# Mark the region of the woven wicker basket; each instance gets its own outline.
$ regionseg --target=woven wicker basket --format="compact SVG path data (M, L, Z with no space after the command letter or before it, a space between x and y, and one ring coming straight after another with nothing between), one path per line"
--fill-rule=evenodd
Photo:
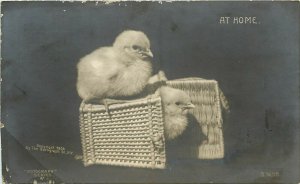
M133 167L156 168L165 168L166 160L162 108L161 99L157 94L140 99L128 101L124 103L110 105L107 112L104 105L87 104L82 103L80 109L80 126L83 154L83 161L85 166L96 164L113 165ZM226 101L223 94L219 89L217 81L213 80L206 80L199 78L187 78L167 81L167 85L180 89L188 93L196 107L193 109L192 113L197 120L203 133L208 138L199 146L198 159L215 159L224 157L224 148L222 126L223 121L222 118L221 107L227 105Z
M180 89L186 92L190 96L195 107L192 111L192 113L197 120L204 134L208 138L199 146L198 159L215 159L224 157L224 148L222 126L223 121L222 117L221 108L221 104L227 105L227 102L222 93L219 89L217 81L213 80L206 80L199 78L185 78L166 82L169 86Z
M165 154L165 148L163 123L161 101L160 97L156 96L149 96L146 98L130 101L122 104L114 104L109 106L108 113L103 105L95 105L82 103L80 109L80 125L83 155L83 161L85 166L96 164L113 165L133 167L156 168L165 168L166 157Z

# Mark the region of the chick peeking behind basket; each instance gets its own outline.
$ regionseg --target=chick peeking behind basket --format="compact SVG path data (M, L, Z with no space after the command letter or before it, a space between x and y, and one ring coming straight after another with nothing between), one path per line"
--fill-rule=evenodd
M186 128L188 124L188 119L187 117L189 110L195 108L194 104L192 104L191 99L188 94L181 90L172 88L170 87L164 86L158 89L162 100L163 111L164 115L164 128L165 136L167 140L171 140L174 139L183 133L183 132Z

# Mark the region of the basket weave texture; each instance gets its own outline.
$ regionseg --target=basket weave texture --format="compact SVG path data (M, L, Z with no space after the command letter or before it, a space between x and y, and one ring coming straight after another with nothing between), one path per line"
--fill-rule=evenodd
M164 169L166 164L166 159L163 114L161 100L158 94L154 94L141 99L133 100L122 103L110 105L107 112L104 105L90 104L82 103L80 107L80 127L83 155L83 162L85 166L97 164L133 167L154 168ZM228 104L225 97L218 86L218 82L214 80L207 80L199 78L186 78L167 81L167 85L171 87L183 90L190 96L195 107L191 112L198 122L202 131L206 138L198 148L198 159L215 159L224 157L224 146L222 124L223 124L222 113L222 108L228 108Z
M80 126L83 154L83 162L85 166L96 164L112 165L134 167L153 168L165 168L166 159L162 111L161 101L160 97L152 95L142 99L135 100L120 104L114 104L110 105L107 112L104 105L86 104L82 102L80 109Z

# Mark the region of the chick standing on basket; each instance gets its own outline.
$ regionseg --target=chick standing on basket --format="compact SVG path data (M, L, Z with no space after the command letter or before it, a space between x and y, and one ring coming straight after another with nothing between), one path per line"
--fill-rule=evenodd
M153 55L150 49L150 41L144 33L139 31L128 30L121 33L116 39L112 47L102 47L83 57L77 65L78 70L77 89L80 97L87 103L93 102L105 104L107 110L108 103L115 103L113 99L108 100L107 98L111 98L115 99L132 96L141 93L146 89L150 93L158 87L164 85L159 82L167 80L161 70L157 75L151 77L152 73L152 61ZM187 116L188 110L194 107L188 95L184 92L180 90L164 86L159 89L162 100L164 110L165 134L167 139L173 139L180 135L185 129L187 125Z
M166 139L170 140L175 138L182 134L183 132L186 128L188 123L188 120L187 115L189 110L194 108L195 106L192 104L191 99L188 94L181 90L172 88L170 87L164 86L158 89L161 96L164 114L164 127L165 135Z
M147 36L143 32L131 30L128 30L121 33L116 39L112 47L102 47L96 50L82 58L81 59L77 66L78 70L77 89L80 97L86 102L102 102L107 105L106 98L112 98L116 99L135 95L142 92L152 74L152 61L153 55L150 49L150 42Z

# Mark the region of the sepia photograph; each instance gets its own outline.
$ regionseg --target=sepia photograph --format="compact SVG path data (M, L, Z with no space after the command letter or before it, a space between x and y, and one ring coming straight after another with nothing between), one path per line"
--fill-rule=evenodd
M1 125L2 183L8 184L113 183L264 183L300 184L300 137L299 96L300 58L299 41L300 28L299 1L181 1L175 2L155 1L3 1L1 6Z

